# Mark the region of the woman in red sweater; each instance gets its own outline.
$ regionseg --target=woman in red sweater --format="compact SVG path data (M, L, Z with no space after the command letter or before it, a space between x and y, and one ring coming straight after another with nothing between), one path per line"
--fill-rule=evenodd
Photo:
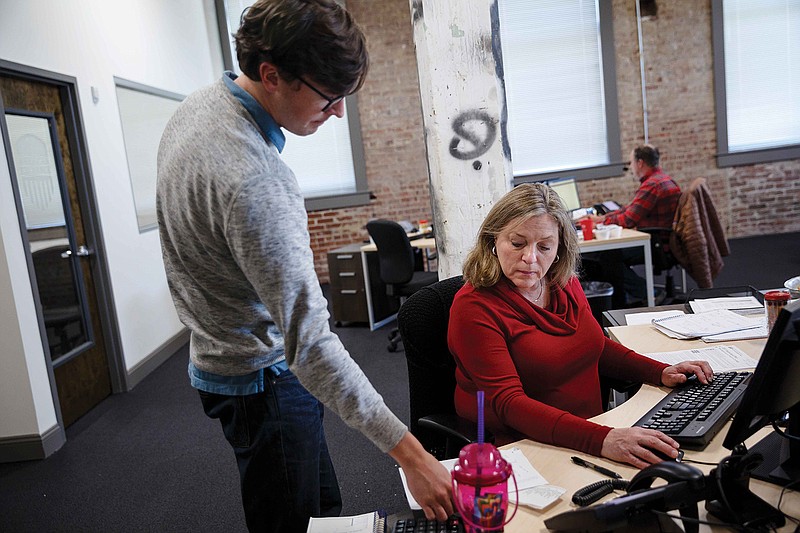
M575 273L580 253L570 217L557 194L544 184L524 184L507 193L491 210L482 225L477 241L462 269L466 283L456 296L451 309L448 342L457 363L455 401L458 414L468 419L477 420L477 390L486 392L485 422L500 444L523 438L569 448L642 467L661 461L652 449L676 458L678 443L659 431L641 428L611 428L585 420L602 412L599 374L671 387L686 381L688 375L696 374L699 381L706 384L714 376L706 361L689 361L671 366L647 358L605 337L592 312Z

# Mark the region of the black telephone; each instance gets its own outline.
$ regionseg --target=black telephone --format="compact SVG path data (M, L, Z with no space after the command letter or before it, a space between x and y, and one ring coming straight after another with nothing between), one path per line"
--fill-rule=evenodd
M627 494L601 504L559 514L545 520L545 526L549 529L563 531L612 531L647 521L651 521L653 517L651 510L668 511L679 509L682 518L688 518L684 523L686 533L698 532L698 513L697 502L706 499L706 479L703 473L695 467L672 461L665 461L645 468L641 471L627 484ZM666 480L667 484L652 488L653 481L660 478Z
M593 206L595 210L598 215L604 215L610 212L620 209L620 207L617 203L612 200L609 200L598 204L596 204Z

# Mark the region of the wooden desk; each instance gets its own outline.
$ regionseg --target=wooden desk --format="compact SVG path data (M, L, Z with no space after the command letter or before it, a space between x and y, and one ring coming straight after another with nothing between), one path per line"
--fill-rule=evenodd
M607 478L595 472L572 464L570 460L571 455L588 456L569 449L545 445L528 440L523 440L505 447L518 447L549 483L565 488L566 492L559 500L545 510L537 511L521 506L512 521L505 529L506 533L545 532L544 520L555 515L578 508L571 502L572 493L586 485ZM689 349L696 343L706 346L702 341L680 341L666 337L648 325L610 328L613 338L634 349L649 352ZM621 406L593 418L593 421L614 427L630 427L667 393L668 389L643 384L640 391ZM727 431L726 426L703 451L686 451L685 459L709 462L717 462L731 453L721 446ZM753 492L775 507L782 488L759 480L751 480L750 485ZM637 473L637 469L602 458L590 457L591 461L619 473L626 479L630 479ZM800 516L800 493L787 491L780 506L784 513L793 516ZM755 358L760 357L765 339L730 342ZM746 442L751 446L772 430L763 429ZM727 529L700 525L700 531L727 531ZM699 502L698 507L701 520L708 518L703 503ZM707 473L714 467L688 463ZM787 525L780 531L792 531L795 525L787 519ZM622 494L618 491L600 501L607 501Z
M373 284L370 277L369 259L368 255L377 253L377 248L375 244L370 243L360 247L362 262L363 273L365 282L368 314L370 329L374 330L395 319L396 312L383 316L377 315L374 304L371 288ZM410 241L412 247L424 250L436 250L435 238L417 238Z
M645 263L645 273L647 296L647 306L652 307L655 305L652 266L652 256L650 246L650 235L646 233L631 229L623 228L621 237L612 239L602 240L595 239L588 241L579 241L580 253L596 252L617 249L629 248L639 246L643 248Z

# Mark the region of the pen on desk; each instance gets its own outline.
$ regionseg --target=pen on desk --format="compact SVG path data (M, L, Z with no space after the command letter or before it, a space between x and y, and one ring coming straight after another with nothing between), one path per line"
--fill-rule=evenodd
M592 469L602 474L612 478L618 479L622 479L622 476L617 473L613 471L592 463L585 460L575 456L571 456L572 462L580 466Z

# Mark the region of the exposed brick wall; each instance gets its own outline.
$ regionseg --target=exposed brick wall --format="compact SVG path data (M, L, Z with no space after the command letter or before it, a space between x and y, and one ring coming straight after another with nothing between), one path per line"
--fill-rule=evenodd
M715 166L716 137L710 0L658 0L658 16L642 21L649 141L660 148L664 170L684 188L698 175L707 178L729 237L800 231L800 160L720 169ZM408 0L348 0L347 5L368 36L372 65L367 83L358 95L368 183L376 197L369 206L309 213L309 221L317 271L322 282L328 281L326 251L368 236L363 227L371 217L414 220L431 217L426 158L416 65ZM623 159L627 159L632 147L644 141L644 125L635 4L634 0L613 0L619 111ZM585 204L612 198L624 204L632 198L638 183L629 175L580 183L580 192Z
M423 132L415 52L413 42L408 0L348 0L347 6L367 34L371 64L367 82L358 95L368 185L375 197L368 206L353 208L309 213L311 244L315 254L315 264L321 282L328 282L327 251L369 236L363 226L372 218L417 221L421 219L431 219L431 212L426 155Z

